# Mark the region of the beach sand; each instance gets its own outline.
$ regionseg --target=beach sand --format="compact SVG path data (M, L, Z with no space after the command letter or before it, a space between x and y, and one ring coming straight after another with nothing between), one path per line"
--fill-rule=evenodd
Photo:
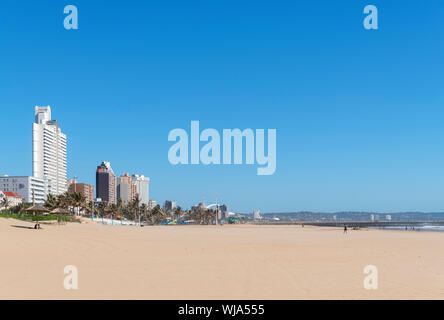
M249 299L444 299L444 233L435 233L369 230L350 231L344 236L342 229L292 226L259 226L251 225L134 227L106 226L99 224L42 225L44 230L25 229L33 224L9 219L0 219L0 299ZM64 290L64 267L72 264L78 268L78 290ZM378 290L366 290L363 283L365 276L363 270L368 264L378 267Z

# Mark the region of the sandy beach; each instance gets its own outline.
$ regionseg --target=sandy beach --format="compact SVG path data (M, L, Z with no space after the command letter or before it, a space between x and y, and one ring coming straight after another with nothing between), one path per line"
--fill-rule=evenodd
M369 230L350 231L345 236L340 229L292 226L259 226L249 225L132 227L108 226L93 223L58 225L43 225L44 230L39 231L28 229L33 224L9 219L0 219L0 299L260 299L444 299L444 233L409 232ZM79 277L79 290L66 290L63 285L64 269L68 265L77 266ZM365 290L363 283L365 276L363 270L368 264L378 267L378 290Z

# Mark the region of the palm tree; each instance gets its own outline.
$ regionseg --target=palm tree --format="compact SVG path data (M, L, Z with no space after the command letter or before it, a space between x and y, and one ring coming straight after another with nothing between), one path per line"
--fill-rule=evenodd
M146 217L148 212L148 208L146 204L144 202L141 206L140 211L141 209L141 215L143 215L145 221L146 221ZM139 222L140 224L140 220L139 218Z
M46 197L48 198L45 200L44 206L51 210L52 210L58 207L59 203L59 199L58 197L53 195L54 194L50 194Z
M134 213L134 220L136 221L137 217L139 220L139 225L140 223L140 217L139 213L140 207L140 199L138 193L135 198L129 203L130 210Z
M123 216L122 212L124 208L123 202L121 198L118 198L116 208L117 213L118 213L122 216ZM121 219L121 225L123 224L122 217Z
M174 215L176 219L176 220L180 219L183 213L183 211L181 207L179 206L177 206L174 210Z
M9 199L6 197L4 197L2 201L2 205L5 209L6 210L7 210L10 204Z
M91 218L93 219L94 215L95 217L96 207L93 201L89 201L91 202L85 202L85 206L84 209L91 214Z
M165 215L165 214L161 208L160 209L160 205L157 205L151 212L151 219L153 224L159 223L161 220Z
M109 210L109 204L106 202L102 202L99 208L99 212L102 218L102 223L104 222L103 220L104 216L108 214Z
M76 193L72 194L66 194L64 195L68 197L67 202L69 202L71 206L78 210L77 211L77 212L80 216L80 211L84 204L86 200L84 196L80 193Z
M72 195L67 192L66 193L55 196L55 207L57 207L65 209L72 211L73 206L74 208L74 203Z
M20 202L19 204L12 209L15 214L19 214L25 210L26 208L26 206L24 202Z
M111 217L112 223L113 226L114 217L116 213L116 206L115 204L111 204L109 207L109 213Z

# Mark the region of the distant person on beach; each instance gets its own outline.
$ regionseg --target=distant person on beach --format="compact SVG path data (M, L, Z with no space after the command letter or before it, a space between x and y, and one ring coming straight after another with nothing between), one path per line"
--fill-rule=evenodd
M344 234L348 233L347 232L347 227L348 226L344 225Z

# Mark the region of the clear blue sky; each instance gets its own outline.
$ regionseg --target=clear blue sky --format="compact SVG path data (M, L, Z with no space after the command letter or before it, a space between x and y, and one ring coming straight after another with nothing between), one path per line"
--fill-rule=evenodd
M317 211L358 210L387 212L409 210L444 211L444 2L440 0L414 1L297 1L263 0L185 1L105 1L101 0L47 1L1 0L0 5L0 133L1 139L0 174L31 175L31 127L35 105L51 105L54 118L58 120L68 137L68 176L78 176L82 182L95 183L95 168L103 160L111 161L114 171L144 174L152 179L150 197L159 202L170 198L185 208L200 201L214 202L216 195L235 212L312 210ZM190 120L199 120L202 128L277 128L277 172L272 176L256 176L256 166L172 166L168 161L168 132L176 127L189 130ZM79 8L79 31L68 31L63 28L63 7L72 3ZM368 31L363 28L363 7L372 3L379 8L379 31Z

